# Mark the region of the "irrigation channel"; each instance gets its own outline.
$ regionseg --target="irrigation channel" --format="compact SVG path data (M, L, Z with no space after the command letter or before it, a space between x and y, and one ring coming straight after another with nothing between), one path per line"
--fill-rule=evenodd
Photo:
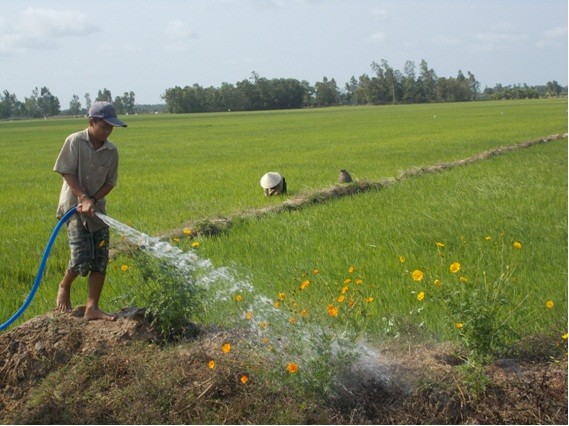
M252 313L254 319L239 318L239 328L243 329L242 335L248 344L259 352L265 348L267 355L271 357L273 362L284 365L292 361L304 370L303 379L312 382L322 379L312 375L317 373L321 375L324 368L329 378L333 378L330 391L337 394L354 393L363 386L372 385L381 385L383 389L391 388L400 391L406 387L396 379L392 373L396 367L363 340L356 337L348 330L331 330L314 323L306 322L300 327L290 323L287 311L274 307L273 300L262 294L257 294L252 284L237 278L228 267L214 267L210 260L201 258L193 252L186 252L156 237L152 237L101 213L95 214L119 234L121 238L148 254L176 268L186 277L190 283L206 291L207 296L202 298L208 309L214 309L216 304L231 303L236 294L246 294L249 301L242 312ZM266 349L267 345L260 342L270 342L270 350Z

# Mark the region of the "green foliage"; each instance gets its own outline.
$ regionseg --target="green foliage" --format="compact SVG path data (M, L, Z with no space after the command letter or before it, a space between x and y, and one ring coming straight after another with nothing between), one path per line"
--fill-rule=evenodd
M197 286L193 277L185 271L178 268L173 264L153 257L139 250L132 257L133 266L125 265L121 268L130 274L130 281L119 298L120 302L145 308L147 313L151 319L151 323L166 339L192 332L194 328L190 321L195 320L200 316L203 310L201 302L202 292Z

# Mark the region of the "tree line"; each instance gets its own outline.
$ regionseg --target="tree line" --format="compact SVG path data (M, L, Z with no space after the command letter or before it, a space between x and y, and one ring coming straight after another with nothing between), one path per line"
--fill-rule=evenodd
M423 58L417 68L413 61L406 61L403 71L395 69L385 60L371 63L371 73L353 77L340 89L334 78L323 77L323 80L312 85L308 81L289 78L266 79L253 72L250 78L232 84L225 82L218 87L203 87L196 83L191 86L168 88L161 97L164 101L163 110L173 113L184 113L284 109L346 105L374 105L442 102L459 102L490 99L519 99L558 96L567 96L567 86L563 87L553 80L539 86L517 85L504 86L500 84L480 91L480 84L469 70L465 76L460 69L455 77L439 77ZM21 102L5 89L0 99L0 119L27 118L37 118L61 115L84 115L92 103L90 95L86 92L83 105L79 96L73 95L68 108L62 112L59 100L45 86L40 89L36 87L30 97ZM113 102L118 114L130 114L141 111L143 106L135 104L135 94L131 91L114 98L107 88L98 91L96 101L103 100Z
M82 115L86 114L93 102L89 93L85 93L84 98L85 104L83 105L78 95L73 95L67 110L62 111L59 99L46 87L39 89L36 87L29 98L25 97L23 102L19 101L15 94L11 94L5 89L0 97L0 119L35 118L44 118L62 115ZM134 92L126 92L121 96L117 96L113 99L110 90L106 89L99 90L95 101L108 101L113 103L118 114L134 113L136 108L135 103L135 96Z

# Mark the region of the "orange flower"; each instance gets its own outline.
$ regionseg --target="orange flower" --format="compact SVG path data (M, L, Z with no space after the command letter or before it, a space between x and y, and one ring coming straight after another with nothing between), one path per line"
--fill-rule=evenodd
M240 381L242 384L246 384L249 380L248 376L246 375L242 375L240 379Z
M351 273L353 273L355 271L355 267L352 265L348 268L348 272Z
M292 362L287 364L287 370L289 374L294 374L298 372L298 365Z
M227 353L229 353L231 350L231 344L229 343L225 343L224 345L223 343L221 350L222 348L222 352Z
M310 284L310 280L307 280L303 281L300 285L300 290L303 290L307 288Z
M330 316L337 317L338 313L338 308L333 305L330 305L330 303L327 307L329 317Z
M210 360L208 363L208 368L210 369L214 369L216 365L216 364L214 360Z

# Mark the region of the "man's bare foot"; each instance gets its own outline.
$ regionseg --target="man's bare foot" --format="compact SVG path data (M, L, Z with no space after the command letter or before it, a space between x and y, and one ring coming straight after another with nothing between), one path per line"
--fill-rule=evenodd
M108 314L104 312L98 308L91 307L87 307L85 311L84 317L88 320L101 320L114 321L116 320L116 316Z
M70 295L70 289L63 286L59 286L59 288L56 300L56 311L63 312L70 312L72 308L71 304Z

